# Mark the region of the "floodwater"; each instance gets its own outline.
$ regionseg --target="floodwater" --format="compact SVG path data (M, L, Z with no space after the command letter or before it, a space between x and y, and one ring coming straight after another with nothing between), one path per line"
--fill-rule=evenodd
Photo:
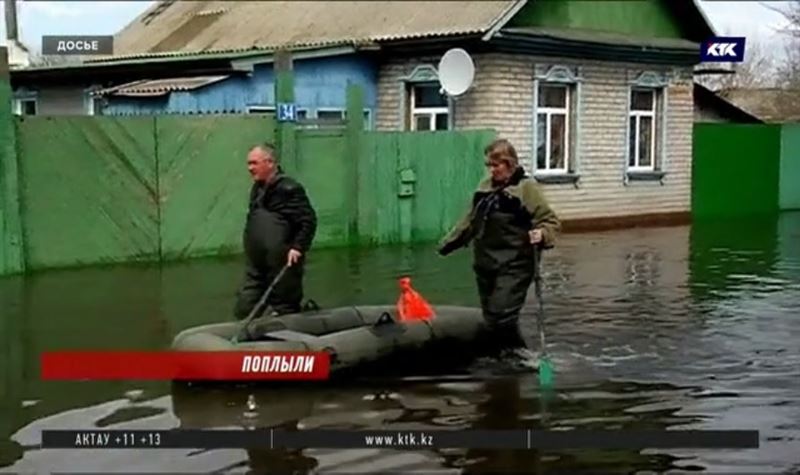
M625 473L674 471L798 473L800 466L800 213L787 213L777 217L564 236L559 248L550 252L543 267L547 336L556 369L556 388L548 399L541 396L534 373L506 374L502 365L483 367L472 377L377 377L331 387L181 389L162 382L40 382L38 375L38 353L58 349L160 349L183 328L229 318L241 265L239 259L195 261L162 267L128 266L42 272L28 277L0 279L1 345L0 472L267 472L282 473L383 471L552 473L585 470ZM41 429L167 429L176 427L197 428L274 427L288 429L329 428L374 429L566 429L754 429L760 431L760 448L745 450L575 450L563 451L454 449L406 451L368 449L246 450L52 450L39 447ZM443 260L428 246L419 247L315 252L308 268L307 295L324 307L395 302L399 274L411 273L415 287L434 304L477 305L468 251ZM523 319L523 330L536 341L535 302L532 290ZM257 407L246 407L250 395Z

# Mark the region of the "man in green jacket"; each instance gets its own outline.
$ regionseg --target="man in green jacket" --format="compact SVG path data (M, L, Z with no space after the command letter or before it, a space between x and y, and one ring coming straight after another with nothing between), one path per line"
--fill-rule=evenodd
M517 153L509 141L500 138L485 148L486 165L490 170L491 175L480 183L472 198L472 204L468 212L444 238L439 249L439 254L444 256L473 242L473 265L484 316L490 328L499 332L502 339L508 339L511 346L526 346L518 330L518 316L525 302L529 287L534 277L534 252L553 247L560 228L560 222L533 179L529 178L519 163Z

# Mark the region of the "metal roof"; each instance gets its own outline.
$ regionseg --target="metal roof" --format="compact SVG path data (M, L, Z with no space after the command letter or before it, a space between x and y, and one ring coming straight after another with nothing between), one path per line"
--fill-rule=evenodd
M762 88L736 88L716 93L731 103L768 123L800 122L800 89Z
M106 95L134 97L154 97L163 96L175 91L185 91L194 90L227 79L230 75L219 75L215 76L200 76L151 80L143 80L135 81L120 85L95 91L93 95L101 96Z
M738 106L729 100L719 95L702 84L694 82L694 94L695 104L703 105L714 108L719 112L734 119L734 121L741 123L764 123L762 119Z
M518 0L488 1L278 1L180 1L166 0L158 3L142 14L117 34L114 39L114 58L149 57L155 55L239 51L304 46L329 46L341 44L367 44L382 41L485 33L522 2Z

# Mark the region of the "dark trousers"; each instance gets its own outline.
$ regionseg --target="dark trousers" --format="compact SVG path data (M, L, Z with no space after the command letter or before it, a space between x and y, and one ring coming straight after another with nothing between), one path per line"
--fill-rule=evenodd
M259 264L248 258L244 276L244 280L238 292L234 312L237 319L243 319L247 317L266 291L280 271L284 261ZM282 277L276 284L266 304L262 309L271 308L271 310L279 314L283 314L300 312L303 293L304 259L301 259L285 271Z
M519 329L519 315L525 303L529 288L534 278L534 269L533 262L526 259L519 259L510 262L501 268L489 268L475 267L476 279L482 310L490 329L495 335L499 343L505 346L518 347L526 346Z

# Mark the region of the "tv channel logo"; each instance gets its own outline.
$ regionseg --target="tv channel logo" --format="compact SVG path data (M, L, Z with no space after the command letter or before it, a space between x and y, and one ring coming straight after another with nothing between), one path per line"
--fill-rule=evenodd
M708 40L701 45L701 61L706 62L741 62L744 60L745 48L745 37L717 37Z

